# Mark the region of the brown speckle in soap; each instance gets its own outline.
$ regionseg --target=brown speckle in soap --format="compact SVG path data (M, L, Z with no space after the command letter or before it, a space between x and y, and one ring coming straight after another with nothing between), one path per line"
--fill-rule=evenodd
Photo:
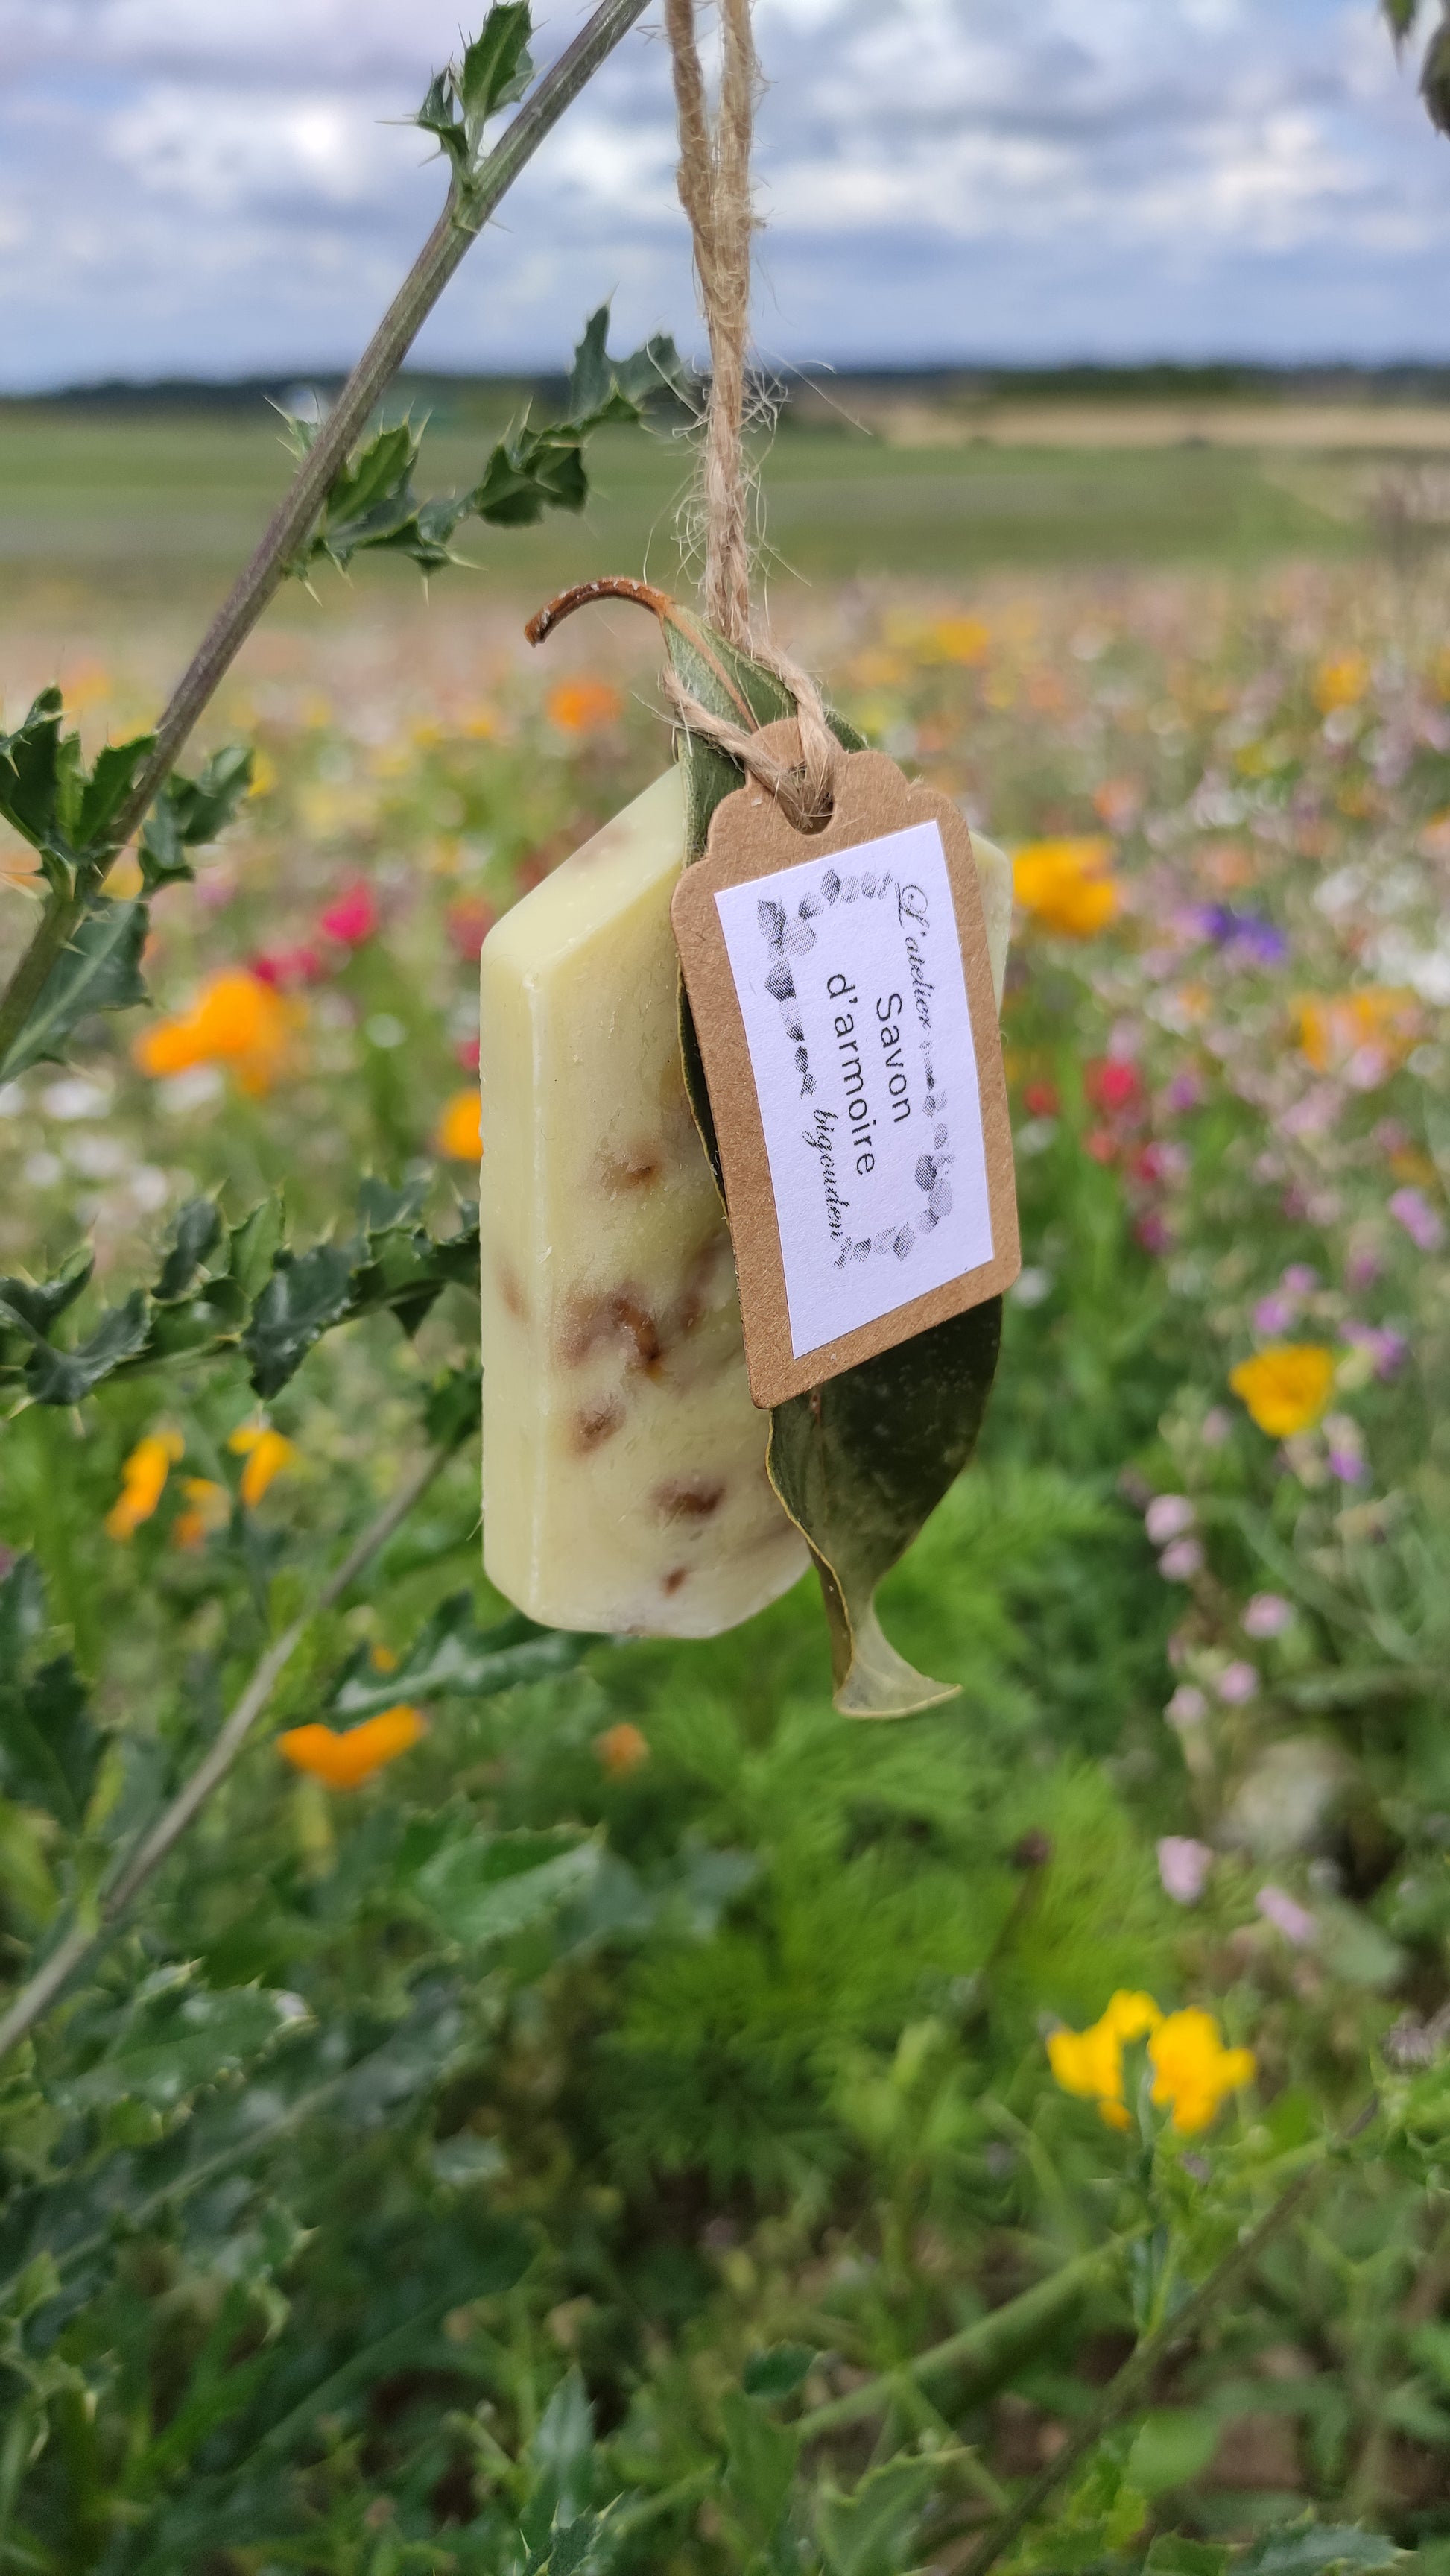
M522 1287L516 1275L506 1261L497 1258L495 1266L500 1296L507 1311L518 1321L526 1321L528 1310Z
M663 1170L663 1157L661 1151L638 1145L618 1157L606 1159L603 1169L604 1186L611 1192L644 1190L658 1180Z
M640 1292L627 1284L611 1294L593 1298L572 1298L560 1340L561 1355L566 1365L582 1365L602 1343L621 1342L626 1346L628 1364L654 1374L663 1351L658 1327Z
M619 1428L624 1418L623 1408L616 1402L606 1401L579 1409L573 1418L571 1427L572 1445L581 1454L588 1454L608 1440Z
M662 1579L661 1588L666 1595L673 1596L689 1578L689 1567L680 1566L670 1570Z
M657 1488L652 1498L656 1511L668 1521L702 1521L715 1514L727 1490L724 1480L697 1477L673 1480Z

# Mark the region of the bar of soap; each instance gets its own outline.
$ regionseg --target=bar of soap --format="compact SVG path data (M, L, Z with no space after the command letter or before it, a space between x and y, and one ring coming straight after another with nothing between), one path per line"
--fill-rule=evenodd
M668 905L684 859L683 776L673 767L509 912L486 939L481 958L484 1567L499 1591L538 1621L562 1627L681 1637L711 1637L745 1620L799 1579L809 1557L766 1477L767 1418L750 1402L733 1261L724 1215L685 1094L678 1045L678 970Z
M722 1209L685 1094L678 1049L678 970L668 905L684 860L683 774L673 767L509 912L488 936L481 957L483 1484L485 1569L498 1590L533 1618L554 1627L697 1638L727 1631L776 1598L805 1572L809 1554L770 1486L764 1461L770 1420L750 1403L732 1253ZM1000 1000L1011 908L1011 867L1001 852L974 834L995 989Z

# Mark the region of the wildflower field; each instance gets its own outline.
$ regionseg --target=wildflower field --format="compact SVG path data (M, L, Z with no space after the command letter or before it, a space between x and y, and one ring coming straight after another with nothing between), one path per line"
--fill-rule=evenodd
M156 1008L86 1023L66 1065L38 1064L0 1093L0 1369L9 1410L0 1478L0 1979L16 1993L213 1739L272 1639L315 1612L235 1770L0 2073L0 2569L129 2576L597 2569L889 2576L986 2564L1190 2576L1450 2564L1450 1952L1449 947L1450 669L1439 574L1361 555L1236 566L867 581L792 596L782 623L849 717L1014 853L1018 907L1004 1016L1025 1255L980 1452L883 1594L901 1648L962 1695L931 1715L874 1727L835 1716L815 1585L711 1645L546 1637L514 1619L480 1574L468 1232L476 1166L477 950L491 923L665 762L650 644L620 616L531 663L500 604L360 589L350 622L297 609L258 643L207 723L256 752L241 819L159 903L145 972ZM151 716L157 629L104 620L65 674L89 748ZM432 1434L449 1459L356 1582L322 1590ZM44 1373L24 1318L85 1237L96 1247ZM52 637L4 637L8 724ZM18 939L29 853L10 841L2 934Z

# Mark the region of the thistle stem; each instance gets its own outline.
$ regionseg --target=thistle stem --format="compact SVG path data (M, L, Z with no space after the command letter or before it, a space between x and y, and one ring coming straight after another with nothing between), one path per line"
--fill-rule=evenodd
M604 0L537 86L485 160L462 200L456 190L335 403L250 561L217 615L162 713L153 750L111 825L112 846L89 890L93 891L145 816L203 711L285 577L354 442L406 356L420 328L498 204L575 98L643 13L649 0ZM60 956L84 915L88 896L51 893L41 921L0 999L0 1067L4 1063Z
M387 1541L438 1474L456 1443L431 1449L327 1579L312 1602L267 1649L213 1743L149 1833L145 1834L101 1898L93 1919L74 1922L0 2020L0 2058L33 2027L88 1955L115 1927L141 1888L154 1875L236 1760L254 1724L266 1708L286 1666L316 1618L335 1604Z

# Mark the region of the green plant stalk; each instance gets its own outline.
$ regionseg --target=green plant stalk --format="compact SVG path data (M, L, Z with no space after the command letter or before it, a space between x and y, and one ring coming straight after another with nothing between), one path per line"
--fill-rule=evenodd
M794 2429L804 2441L837 2431L887 2407L902 2380L921 2381L955 2369L986 2376L1014 2346L1056 2323L1060 2316L1102 2281L1117 2264L1127 2239L1119 2239L1069 2261L1046 2279L939 2344L835 2400L829 2401L798 2419Z
M154 1875L236 1760L255 1723L266 1708L286 1666L317 1617L333 1606L387 1541L434 1480L458 1442L431 1449L321 1587L315 1598L267 1649L218 1734L179 1792L103 1893L93 1915L77 1918L0 2020L0 2059L32 2028L94 1948L114 1929L143 1885Z
M83 891L48 896L43 917L0 999L0 1063L24 1028L53 968L83 918L91 895L143 819L226 672L288 573L350 449L475 238L553 127L642 14L649 0L602 0L589 21L532 92L462 196L456 187L411 270L341 392L254 554L208 631L161 716L153 750L111 825L111 850Z
M1124 2415L1134 2410L1148 2393L1157 2369L1170 2352L1194 2333L1245 2271L1251 2268L1270 2241L1304 2209L1338 2155L1356 2142L1377 2116L1379 2099L1372 2097L1314 2165L1287 2188L1253 2229L1230 2249L1186 2302L1139 2345L1057 2456L1038 2475L1006 2516L984 2534L961 2562L957 2576L984 2576L1023 2532L1063 2480Z

